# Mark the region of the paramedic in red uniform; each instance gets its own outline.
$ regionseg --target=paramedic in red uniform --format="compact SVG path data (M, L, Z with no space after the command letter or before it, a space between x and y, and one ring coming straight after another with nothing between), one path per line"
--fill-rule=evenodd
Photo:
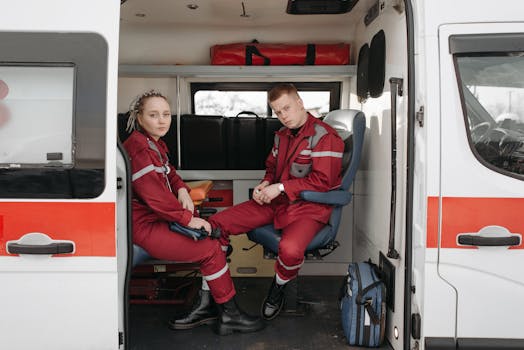
M262 329L264 324L260 318L247 315L237 305L235 299L235 290L230 274L225 255L222 251L218 240L207 238L197 241L169 229L168 222L174 222L196 229L204 228L210 233L211 227L207 221L194 215L194 206L189 194L190 190L177 173L174 167L168 161L166 144L159 138L166 134L171 124L171 112L166 98L158 92L151 90L138 97L131 107L128 123L128 131L134 130L124 145L130 159L132 168L132 190L133 242L143 248L156 259L199 263L203 279L200 303L201 308L194 309L188 319L170 321L170 327L174 329L186 329L196 325L216 323L215 332L224 335L234 331L250 332Z
M266 171L263 180L254 190L252 200L245 202L213 215L209 220L213 227L219 227L222 232L222 245L228 245L228 236L244 233L258 227L273 223L276 229L281 229L282 233L275 265L275 275L262 309L262 316L266 319L272 319L277 316L282 307L284 299L283 290L287 282L295 278L304 261L304 254L308 244L328 221L332 210L332 206L300 200L300 192L306 190L324 192L338 187L341 182L341 173L344 144L336 131L331 127L308 113L295 87L291 84L280 84L271 89L267 95L271 107L284 127L275 133L274 145L266 160Z
M318 231L328 222L332 209L329 205L314 203L301 200L299 196L301 191L307 190L324 192L339 187L341 180L342 157L344 147L343 142L335 130L325 123L309 114L305 109L303 102L293 84L280 84L271 89L268 94L269 103L284 127L275 133L274 145L266 161L266 173L261 183L255 187L252 200L233 206L210 217L209 221L213 228L218 227L222 232L221 242L223 246L228 246L229 236L244 233L258 227L273 223L276 228L282 230L277 260L275 264L275 276L262 307L262 316L269 320L275 318L281 310L284 300L284 288L287 282L296 277L303 262L305 250Z

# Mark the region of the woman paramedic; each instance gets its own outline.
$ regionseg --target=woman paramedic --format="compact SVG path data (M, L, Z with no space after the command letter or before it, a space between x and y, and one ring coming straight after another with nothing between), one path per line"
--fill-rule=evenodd
M214 331L222 336L236 332L254 332L263 328L265 323L259 318L248 315L237 306L235 299L235 290L224 254L218 240L207 238L196 241L188 237L170 230L168 222L176 222L184 226L197 229L204 228L207 232L211 231L210 223L201 218L194 216L194 207L189 194L190 190L177 173L174 167L168 162L167 147L160 138L166 134L171 124L171 111L166 97L153 89L139 96L131 106L127 130L133 134L123 143L131 162L133 199L132 204L133 226L133 242L143 248L152 256L157 259L199 263L203 279L201 299L213 304L212 297L216 303L216 308L203 307L201 312L194 310L186 319L169 321L171 329L188 329L200 324L215 324Z

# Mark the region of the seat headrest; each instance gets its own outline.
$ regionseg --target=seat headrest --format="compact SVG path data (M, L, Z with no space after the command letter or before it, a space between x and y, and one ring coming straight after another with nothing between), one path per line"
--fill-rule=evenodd
M338 110L334 110L328 113L323 120L325 122L335 129L343 140L346 140L353 132L353 121L355 117L360 111L352 109L340 109Z

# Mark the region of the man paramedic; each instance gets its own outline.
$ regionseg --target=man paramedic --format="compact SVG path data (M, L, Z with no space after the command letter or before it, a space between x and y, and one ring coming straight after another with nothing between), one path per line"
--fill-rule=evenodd
M279 244L278 257L275 264L276 273L262 308L262 316L268 320L275 318L281 310L284 300L284 288L287 282L296 277L303 262L305 250L318 231L328 222L332 209L329 205L308 202L300 199L300 192L305 190L325 192L340 186L343 149L343 142L334 129L325 123L309 114L304 107L303 102L293 84L281 84L272 88L267 95L271 107L284 127L275 133L274 145L266 160L266 173L261 183L255 187L252 200L233 206L210 217L209 222L213 228L219 227L222 232L221 243L223 247L228 245L230 235L245 233L255 228L273 223L276 228L282 230L282 238ZM207 305L200 305L194 316L198 318L207 314L205 310L212 307Z

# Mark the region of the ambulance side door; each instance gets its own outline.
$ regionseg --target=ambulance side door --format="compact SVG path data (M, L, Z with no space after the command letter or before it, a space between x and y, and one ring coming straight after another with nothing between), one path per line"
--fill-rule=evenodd
M0 0L0 139L0 349L118 349L120 345L119 312L115 217L116 185L116 96L119 1L98 0L86 2L72 2L64 0L15 2Z
M459 347L474 348L480 344L492 344L494 348L523 348L524 296L524 245L521 240L524 232L524 113L524 36L522 23L492 23L488 24L453 24L441 26L439 32L441 86L440 90L441 124L440 150L441 162L440 177L438 252L438 269L440 277L456 290L456 312L449 321L455 323L455 342Z

